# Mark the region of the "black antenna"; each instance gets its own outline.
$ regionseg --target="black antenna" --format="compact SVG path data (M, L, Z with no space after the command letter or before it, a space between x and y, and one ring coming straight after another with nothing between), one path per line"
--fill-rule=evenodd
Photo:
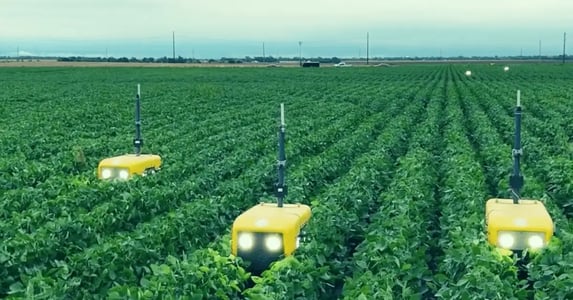
M513 173L510 177L510 187L512 195L513 203L518 204L520 197L520 189L523 187L524 181L522 174L520 172L520 157L523 153L521 146L521 124L522 110L520 102L520 89L517 92L517 105L514 112L515 120L515 129L514 146L512 150L513 162Z
M133 142L135 147L135 154L139 156L141 152L141 148L143 145L143 140L141 136L141 129L140 108L140 84L138 84L137 87L137 92L135 106L135 128L136 126L135 134L135 138Z
M280 123L278 135L279 140L278 145L279 146L278 151L278 181L276 185L276 195L278 199L278 207L283 207L284 196L285 198L288 192L288 188L285 183L286 171L286 166L285 143L285 132L284 109L284 105L285 104L281 103L280 108L281 121Z

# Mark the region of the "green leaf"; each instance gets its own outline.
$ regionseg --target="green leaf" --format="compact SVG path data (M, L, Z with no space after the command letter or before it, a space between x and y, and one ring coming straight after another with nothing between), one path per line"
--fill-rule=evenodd
M23 284L19 281L16 282L10 285L9 290L10 288L9 294L14 294L23 292L26 290Z

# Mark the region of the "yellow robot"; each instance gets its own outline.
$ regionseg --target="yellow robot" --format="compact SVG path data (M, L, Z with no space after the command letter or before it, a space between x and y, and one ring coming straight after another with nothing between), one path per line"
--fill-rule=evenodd
M286 158L285 153L285 138L284 105L281 103L281 123L279 127L278 174L278 181L275 185L275 192L279 203L261 203L249 209L236 218L232 226L231 248L233 255L240 257L250 263L249 271L255 274L259 274L267 268L273 262L285 256L291 255L299 246L301 241L304 237L303 229L311 217L311 210L309 206L300 204L284 204L284 199L287 195L289 189L285 183Z
M524 180L520 170L520 156L522 155L521 142L521 122L522 110L520 100L520 92L518 89L517 94L517 105L515 111L515 126L514 149L512 150L513 162L513 172L510 176L510 186L512 199L501 199L497 198L489 199L486 204L486 218L488 242L500 249L507 250L511 250L506 252L529 250L537 250L547 246L554 232L554 224L543 203L538 200L526 200L520 199L520 190L524 184Z
M98 178L105 180L128 180L134 176L132 175L139 175L144 176L153 174L161 168L161 156L150 154L141 154L141 148L143 145L143 140L141 136L140 102L140 85L138 83L135 107L135 127L136 125L135 138L133 141L135 148L135 154L128 154L104 159L99 163L97 171L98 175Z

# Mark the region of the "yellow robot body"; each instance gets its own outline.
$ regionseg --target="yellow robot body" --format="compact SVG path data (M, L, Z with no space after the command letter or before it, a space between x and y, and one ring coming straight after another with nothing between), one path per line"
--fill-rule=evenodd
M98 170L98 178L106 180L111 179L128 180L135 175L145 176L151 174L160 169L161 165L161 156L150 154L142 154L138 155L134 154L127 154L119 156L104 159L99 163Z
M246 211L235 219L232 228L232 253L250 262L250 268L255 272L263 270L282 255L287 256L292 254L298 247L300 242L302 230L311 217L311 210L309 206L300 204L284 204L283 207L278 207L276 203L261 203Z
M520 199L518 204L514 204L512 199L503 199L496 198L487 200L486 207L486 218L488 241L491 244L499 248L509 250L520 250L529 249L534 250L546 247L554 233L554 225L552 220L543 203L537 200L526 200Z

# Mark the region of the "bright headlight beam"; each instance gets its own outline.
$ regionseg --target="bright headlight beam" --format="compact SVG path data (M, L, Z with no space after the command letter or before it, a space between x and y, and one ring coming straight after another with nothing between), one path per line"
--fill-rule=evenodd
M103 169L102 170L102 177L103 179L107 179L111 177L112 173L113 172L109 169L105 168Z
M268 250L273 252L277 251L281 249L282 245L281 237L278 235L268 235L265 239L265 245L267 249Z
M528 238L528 244L530 248L534 249L538 249L543 247L544 243L543 239L541 236L537 235L534 235Z
M119 177L122 179L128 179L129 175L128 171L126 170L121 170L119 173Z
M498 243L501 248L507 249L511 249L511 247L513 247L515 240L515 239L512 234L507 233L503 233L499 235L498 239Z
M252 234L250 233L240 233L238 237L238 247L242 250L248 251L248 250L252 249L252 248L254 244L254 238Z

